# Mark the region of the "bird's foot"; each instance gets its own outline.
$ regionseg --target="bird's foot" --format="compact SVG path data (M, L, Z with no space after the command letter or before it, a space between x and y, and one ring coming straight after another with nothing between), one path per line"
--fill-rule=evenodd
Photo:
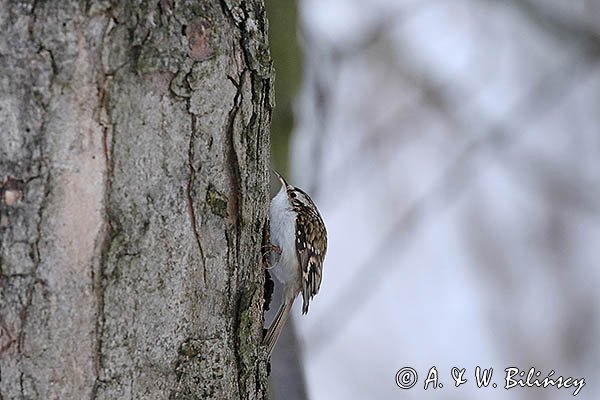
M270 252L274 252L281 255L282 251L281 247L273 244L269 244L262 247L263 249L263 256L267 256Z
M273 252L279 255L281 255L282 251L281 247L273 244L269 244L262 247L263 249L263 258L264 260L268 260L271 258L267 256L269 256L271 252ZM266 268L269 269L273 266L270 266Z

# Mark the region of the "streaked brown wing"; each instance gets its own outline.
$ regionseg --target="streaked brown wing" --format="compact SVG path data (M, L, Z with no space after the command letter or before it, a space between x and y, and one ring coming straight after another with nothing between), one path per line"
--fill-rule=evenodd
M298 213L296 221L296 247L302 274L302 278L303 314L308 312L309 303L313 296L317 294L321 285L323 262L327 246L325 226L319 214L309 209L305 208Z

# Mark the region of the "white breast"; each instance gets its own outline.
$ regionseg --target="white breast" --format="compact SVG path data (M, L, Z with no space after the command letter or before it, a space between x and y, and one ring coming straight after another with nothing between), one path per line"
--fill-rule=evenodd
M296 252L295 242L296 214L291 208L286 190L283 186L278 194L272 199L270 206L270 229L271 243L280 247L282 251L280 255L274 252L271 253L271 272L276 276L279 281L285 285L290 284L297 284L300 280L300 270Z

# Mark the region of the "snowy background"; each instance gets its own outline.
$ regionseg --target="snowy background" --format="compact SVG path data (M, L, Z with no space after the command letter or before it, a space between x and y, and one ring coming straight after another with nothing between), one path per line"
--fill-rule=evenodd
M330 236L322 287L307 316L294 315L309 397L313 400L364 399L571 399L574 389L502 389L505 367L536 368L543 378L552 370L565 377L586 378L578 399L600 399L600 105L600 2L579 0L483 0L415 1L301 0L298 13L304 59L302 84L294 105L296 122L290 145L290 181L310 192L322 212ZM395 372L409 365L419 373L419 383L408 391L395 386ZM494 368L493 380L500 388L476 389L473 375L475 367ZM436 366L444 388L423 390L423 381L431 366ZM449 373L452 366L465 367L468 383L455 389Z

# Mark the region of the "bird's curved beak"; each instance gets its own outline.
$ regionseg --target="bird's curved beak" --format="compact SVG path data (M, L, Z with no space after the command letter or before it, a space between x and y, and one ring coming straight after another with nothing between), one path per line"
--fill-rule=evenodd
M275 169L273 169L271 170L275 173L282 184L283 186L287 188L288 185L286 181L282 176L282 175L278 173Z

